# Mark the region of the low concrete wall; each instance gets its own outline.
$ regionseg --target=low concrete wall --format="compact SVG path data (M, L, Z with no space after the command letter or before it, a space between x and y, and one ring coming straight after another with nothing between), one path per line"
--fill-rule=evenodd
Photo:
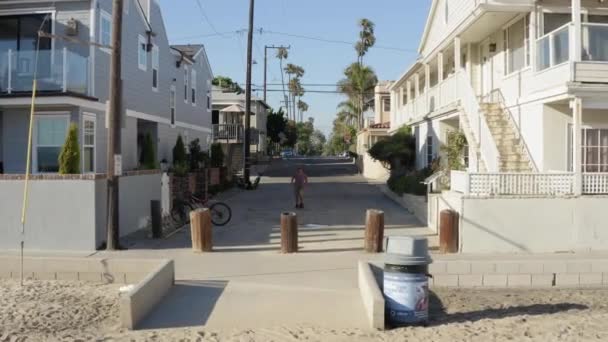
M429 221L429 214L428 205L425 200L425 196L418 196L409 194L405 194L401 196L397 194L390 190L386 184L381 184L383 185L379 185L380 190L389 198L406 209L416 217L422 224L430 227L428 223Z
M368 153L363 153L365 154L359 156L358 161L358 166L360 170L364 177L371 179L378 180L387 180L390 174L390 172L379 162L370 157Z
M121 298L121 321L124 327L128 329L135 329L137 325L163 298L167 294L174 284L175 278L174 264L172 259L164 262L143 279L135 288Z
M91 179L47 179L39 180L30 180L29 187L29 198L25 229L25 245L28 250L56 250L87 251L96 249L96 188L104 181ZM24 180L5 179L0 181L0 249L9 250L16 250L20 248L21 234L21 216L23 200Z
M358 266L358 284L362 300L370 325L371 329L385 330L385 301L379 285L381 279L378 279L373 270L375 266L365 261L359 261Z
M446 192L433 198L436 207L433 211L437 214L444 209L451 209L460 213L460 252L465 253L536 253L608 251L608 197L598 196L588 196L565 198L545 198L511 197L483 198L468 197L452 192Z

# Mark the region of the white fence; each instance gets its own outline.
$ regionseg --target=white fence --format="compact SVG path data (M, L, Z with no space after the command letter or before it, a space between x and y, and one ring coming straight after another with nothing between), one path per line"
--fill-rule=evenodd
M451 190L474 196L570 196L579 193L589 195L608 194L608 173L586 173L582 175L582 191L576 191L576 175L573 173L471 173L463 171L452 171L450 176L451 186Z

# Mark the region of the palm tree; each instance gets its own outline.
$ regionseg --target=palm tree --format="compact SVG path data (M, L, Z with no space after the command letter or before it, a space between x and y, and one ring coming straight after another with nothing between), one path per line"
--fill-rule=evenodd
M296 96L303 96L304 90L300 82L300 78L304 75L305 71L302 67L290 63L285 67L285 71L288 75L289 79L289 86L290 94L292 99L291 102L293 106L293 111L292 113L294 121L297 121L296 104Z
M337 116L339 120L350 126L355 126L357 119L359 110L359 106L357 101L347 100L338 104L338 108L339 112L338 112Z
M303 114L309 110L309 107L307 103L301 100L300 99L297 103L297 106L300 113L300 120L303 121Z
M372 68L363 65L359 63L353 63L344 70L345 79L338 82L338 91L344 93L352 103L356 104L353 108L357 117L357 128L361 129L363 125L363 112L370 108L369 100L373 99L375 87L378 81L377 77Z
M284 98L286 101L286 107L287 105L287 98L285 86L284 77L283 60L288 58L288 51L285 47L281 47L277 49L277 53L276 57L280 60L280 69L282 80L282 85Z
M360 40L356 43L355 48L357 52L358 60L359 64L363 64L363 57L374 44L375 44L376 40L374 32L375 24L368 19L364 18L359 20L359 25L361 29L359 36L360 36Z

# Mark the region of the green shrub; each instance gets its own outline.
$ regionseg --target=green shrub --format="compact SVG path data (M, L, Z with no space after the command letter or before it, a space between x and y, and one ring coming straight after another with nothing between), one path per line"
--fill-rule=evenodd
M215 143L211 145L211 167L217 168L218 167L222 167L224 164L224 153L222 149L221 144L217 143Z
M184 143L182 138L179 134L175 145L173 149L173 164L176 165L181 165L186 163L187 162L186 151Z
M80 174L80 150L78 142L78 125L72 123L69 128L68 134L59 156L59 174Z
M424 168L426 169L411 172L405 175L392 177L388 180L387 184L392 191L402 196L404 193L422 196L426 195L427 188L423 181L431 175L432 175L433 171L431 168Z
M150 133L146 133L142 146L142 167L147 170L152 170L158 168L156 160L156 156L153 139Z
M189 149L189 158L190 170L200 170L204 161L205 154L202 150L200 146L200 139L195 139L190 142L188 149Z
M405 126L397 131L394 135L385 138L377 142L369 149L368 154L375 160L379 161L388 169L398 174L405 170L411 169L414 165L416 153L415 137L412 135L409 127Z

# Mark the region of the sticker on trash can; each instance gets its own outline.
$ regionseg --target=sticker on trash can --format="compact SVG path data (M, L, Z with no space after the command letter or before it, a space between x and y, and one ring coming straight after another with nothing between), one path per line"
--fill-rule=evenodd
M386 310L388 320L395 323L413 323L426 322L428 319L428 280L426 274L417 274L393 272L384 271L384 293L386 300Z

